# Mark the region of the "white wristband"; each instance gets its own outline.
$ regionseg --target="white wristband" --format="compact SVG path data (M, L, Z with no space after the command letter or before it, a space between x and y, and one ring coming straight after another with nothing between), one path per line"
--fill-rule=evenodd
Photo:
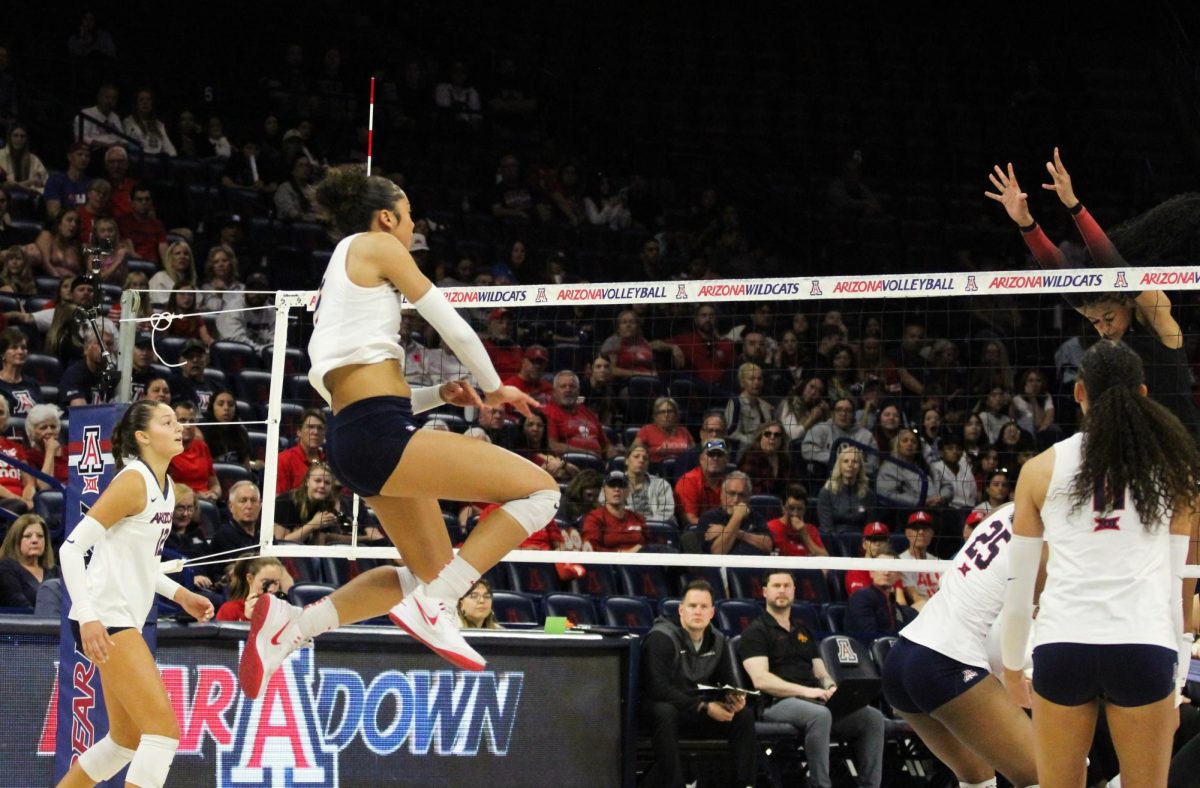
M440 392L440 386L426 386L412 389L411 396L411 405L414 414L419 414L440 406L445 403Z

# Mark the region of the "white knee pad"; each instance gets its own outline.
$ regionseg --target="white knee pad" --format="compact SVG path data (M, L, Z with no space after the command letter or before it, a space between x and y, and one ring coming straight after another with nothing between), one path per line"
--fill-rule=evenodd
M178 740L162 736L147 734L142 736L125 781L141 788L163 788L178 745Z
M554 518L558 511L561 494L557 488L552 490L539 490L524 498L511 500L500 507L511 516L531 535L541 530Z
M408 597L422 583L408 567L396 567L396 570L403 596Z
M118 745L109 736L105 736L79 756L78 761L85 774L94 782L102 782L110 779L134 758L135 751Z

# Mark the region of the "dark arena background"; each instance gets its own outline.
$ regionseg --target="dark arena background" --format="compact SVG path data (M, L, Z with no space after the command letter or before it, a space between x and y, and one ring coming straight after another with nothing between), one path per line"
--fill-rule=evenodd
M200 485L194 524L181 520L174 556L199 561L223 548L280 550L298 603L314 601L369 567L392 560L370 509L346 492L326 500L340 536L320 545L270 544L311 459L320 457L326 406L307 381L311 305L334 246L308 189L332 166L366 162L406 190L417 226L413 258L479 332L499 372L557 409L574 372L587 423L447 406L427 414L425 428L470 432L539 462L560 481L564 503L546 537L523 548L587 551L504 562L488 574L501 631L470 635L491 662L482 674L455 671L384 621L336 632L290 658L277 689L252 702L236 686L244 623L199 624L162 599L149 634L184 734L168 786L641 785L655 756L641 720L640 644L658 615L674 616L686 581L705 577L717 589L716 627L735 637L763 612L761 569L788 558L798 585L795 611L818 638L841 638L855 677L876 678L895 632L857 632L844 621L867 523L879 523L900 558L955 557L968 514L1006 503L1024 462L1080 426L1072 388L1095 329L1069 305L1083 292L1165 290L1183 335L1193 403L1200 384L1200 7L1161 0L1114 8L1083 2L925 8L901 3L829 4L356 2L73 5L9 2L0 13L0 321L3 453L0 534L25 510L43 518L52 553L81 514L63 503L99 484L80 459L82 407L152 395L197 402L195 439L211 446L213 486ZM50 571L36 598L0 583L0 786L48 786L89 742L97 682L87 668L59 678L59 582ZM706 552L686 480L706 440L725 439L728 467L750 478L754 516L775 529L774 549L726 557ZM883 786L959 784L879 696L871 700L888 717ZM594 524L607 473L662 480L664 501L635 496L630 505L644 521L635 538L617 537ZM416 312L408 312L400 339L413 386L468 374ZM761 728L758 785L802 785L806 769L803 735ZM1077 196L1123 257L1094 260L1072 214L1044 184L1057 147ZM1047 242L1039 248L986 192L994 166L1012 166ZM823 491L837 474L839 442L861 450L867 487L856 512L837 511ZM684 770L703 785L725 785L729 763L722 742L685 741ZM265 533L230 510L230 487L246 479L262 488ZM184 570L185 583L226 602L228 569L218 561ZM445 524L456 546L471 532L485 503L442 502ZM112 334L111 381L98 352L75 332L78 309ZM1106 785L1119 767L1103 732L1091 756L1088 785ZM855 785L851 746L833 741L833 784ZM1200 713L1185 705L1175 750L1200 733ZM932 540L910 546L917 511L934 522ZM903 574L913 592L951 564ZM546 619L561 617L585 633L546 634Z

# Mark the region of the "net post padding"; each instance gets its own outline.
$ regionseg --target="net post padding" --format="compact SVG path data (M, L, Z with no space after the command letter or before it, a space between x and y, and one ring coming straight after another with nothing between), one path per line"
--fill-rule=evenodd
M311 310L315 307L317 291L280 291L275 298L275 323L272 350L271 376L267 412L267 438L264 457L264 471L260 525L259 547L261 555L281 555L272 551L274 544L275 501L277 481L282 397L284 385L289 312L291 308L303 306Z

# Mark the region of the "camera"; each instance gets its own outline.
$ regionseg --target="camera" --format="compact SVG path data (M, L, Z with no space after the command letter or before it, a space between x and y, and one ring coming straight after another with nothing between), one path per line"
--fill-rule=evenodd
M351 517L348 513L340 511L334 511L335 516L339 527L343 532L348 532L354 529L354 523Z
M286 599L286 595L279 589L280 585L277 580L266 579L262 581L260 592L263 595L272 595L280 599ZM272 591L273 586L276 590Z

